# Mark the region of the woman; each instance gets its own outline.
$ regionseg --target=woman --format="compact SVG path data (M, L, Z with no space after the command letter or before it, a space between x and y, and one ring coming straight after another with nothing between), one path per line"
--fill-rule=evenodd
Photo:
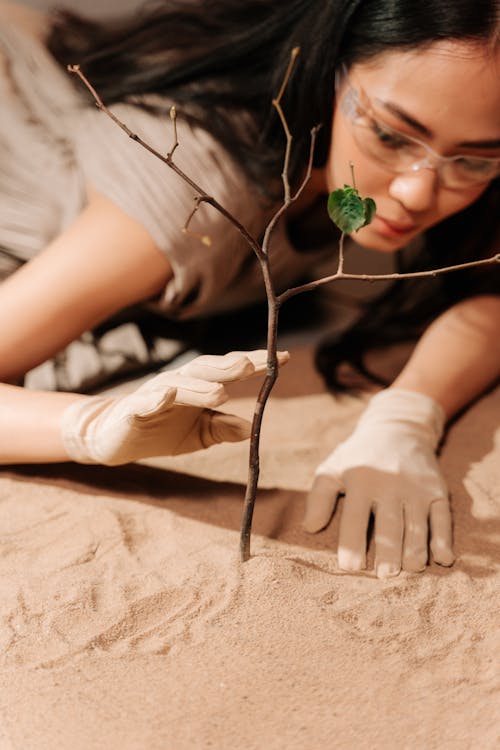
M8 257L33 257L0 286L1 319L12 321L2 338L0 452L3 462L68 460L119 463L158 453L160 436L169 435L162 452L189 450L206 407L218 402L209 383L249 375L263 363L232 355L228 364L215 360L216 375L207 375L205 361L164 381L150 380L137 395L118 400L63 393L28 392L9 384L103 321L132 305L149 303L169 316L186 317L230 310L238 300L248 304L262 295L259 269L238 235L207 206L202 206L186 233L181 229L192 208L192 190L123 134L60 74L65 64L77 62L115 114L153 146L168 150L167 114L174 101L180 114L177 163L258 237L279 202L279 178L283 157L283 132L268 103L281 84L292 47L301 46L300 60L287 87L283 105L295 138L289 177L296 187L305 173L311 126L322 124L312 180L280 229L272 250L276 284L284 289L322 256L333 231L317 211L327 192L350 182L349 161L355 164L358 189L377 202L376 220L355 235L359 245L406 259L407 268L440 266L490 256L498 249L498 197L500 162L499 18L497 0L410 3L381 0L322 2L295 0L282 9L274 1L163 2L146 8L134 19L108 25L93 24L63 13L48 23L44 39L48 51L8 29L1 36L14 90L9 99L21 142L20 99L32 115L25 143L33 142L64 188L56 192L30 173L24 175L23 201L51 209L55 224L47 229L44 246L12 200L0 239ZM434 561L447 566L453 562L448 494L434 455L446 421L492 384L500 373L498 266L445 279L439 287L393 288L360 322L361 329L374 320L381 339L392 336L392 318L403 295L418 302L418 315L406 304L405 312L420 329L434 317L400 376L373 398L352 436L319 467L307 509L304 527L315 532L329 523L339 493L346 493L339 539L339 566L355 571L365 567L366 532L371 511L375 513L376 573L381 577L426 568L428 523ZM240 423L222 429L222 440L246 436ZM347 349L344 339L328 352L338 364ZM23 157L20 152L11 169L12 185ZM194 397L185 376L198 378ZM209 247L198 240L201 233L210 235ZM23 69L21 48L31 63ZM36 415L36 432L26 435Z

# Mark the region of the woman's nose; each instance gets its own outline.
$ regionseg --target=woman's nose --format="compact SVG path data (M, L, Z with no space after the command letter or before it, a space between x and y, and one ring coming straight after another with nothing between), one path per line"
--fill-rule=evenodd
M410 172L398 175L393 179L389 187L389 195L403 204L408 211L419 212L426 210L431 207L435 199L438 183L438 176L436 170L431 168L424 168L414 172Z

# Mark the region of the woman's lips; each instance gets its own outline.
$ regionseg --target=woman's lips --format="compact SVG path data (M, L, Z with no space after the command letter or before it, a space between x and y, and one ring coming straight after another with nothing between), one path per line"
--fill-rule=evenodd
M405 224L394 222L376 215L375 219L377 222L376 228L380 233L390 237L400 237L409 233L415 230L416 226L415 224Z

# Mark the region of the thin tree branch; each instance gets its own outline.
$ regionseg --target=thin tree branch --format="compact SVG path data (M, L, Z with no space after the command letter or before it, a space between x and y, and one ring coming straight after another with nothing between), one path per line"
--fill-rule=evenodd
M347 273L337 271L335 274L295 287L289 289L276 297L280 305L292 297L300 293L307 292L327 283L341 279L368 281L371 282L381 280L393 280L414 278L435 277L442 274L451 272L480 266L500 262L500 253L488 258L426 271L402 273L380 274L375 275Z
M334 277L339 278L343 277L344 257L344 246L345 234L346 233L342 232L339 242L339 255L337 271Z
M308 164L305 176L301 184L294 195L290 197L290 192L287 173L283 170L284 180L286 180L287 189L285 192L289 194L288 202L286 198L283 203L270 220L265 231L262 243L262 248L264 255L268 256L270 244L271 236L280 218L286 211L290 205L298 199L309 181L312 173L313 161L316 139L320 126L312 128Z
M184 225L182 229L182 232L199 240L206 246L211 246L212 242L210 235L198 233L189 229L189 225L192 219L198 210L199 206L203 201L203 196L195 196L194 200L195 204Z
M177 117L176 108L173 104L170 110L170 118L173 124L174 136L174 142L172 147L168 155L168 159L172 159L174 153L179 144L177 129Z
M285 205L288 206L290 199L290 187L288 177L288 169L291 151L292 137L287 121L281 106L281 101L289 81L295 61L300 51L300 47L296 47L292 49L289 62L277 97L272 100L272 104L276 109L281 120L282 125L286 135L286 147L284 163L282 174L282 178L284 187Z
M240 544L239 549L241 562L246 562L250 557L250 546L252 522L260 472L260 465L259 450L262 421L266 404L278 376L277 345L277 337L279 308L274 291L270 270L269 262L266 258L261 264L268 302L267 356L267 371L256 401L252 422L249 458L249 469L244 501L240 534Z
M96 106L115 122L130 138L138 143L144 148L158 158L172 169L202 197L203 201L207 203L213 207L227 219L240 233L255 253L259 259L262 258L262 250L259 243L234 216L233 216L214 198L207 193L179 168L172 159L171 155L174 151L176 147L175 143L170 153L165 156L152 147L133 132L108 109L81 70L79 65L70 65L66 67L70 73L75 73L83 82L95 99Z

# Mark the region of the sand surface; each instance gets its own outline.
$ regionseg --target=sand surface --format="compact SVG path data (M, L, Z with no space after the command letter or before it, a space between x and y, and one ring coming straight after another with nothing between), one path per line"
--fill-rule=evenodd
M3 470L0 476L0 750L251 750L494 749L500 745L498 657L498 618L500 515L500 388L486 395L451 427L440 461L452 493L457 561L450 570L431 564L424 574L406 574L380 582L370 570L356 576L338 571L335 553L338 519L323 533L310 537L299 529L305 494L317 462L349 432L364 404L355 398L337 402L323 392L303 353L290 365L266 418L263 451L264 488L258 500L251 560L241 567L237 558L244 466L242 446L220 446L165 468L136 466L114 468L58 466ZM244 397L235 406L244 414L251 402Z

